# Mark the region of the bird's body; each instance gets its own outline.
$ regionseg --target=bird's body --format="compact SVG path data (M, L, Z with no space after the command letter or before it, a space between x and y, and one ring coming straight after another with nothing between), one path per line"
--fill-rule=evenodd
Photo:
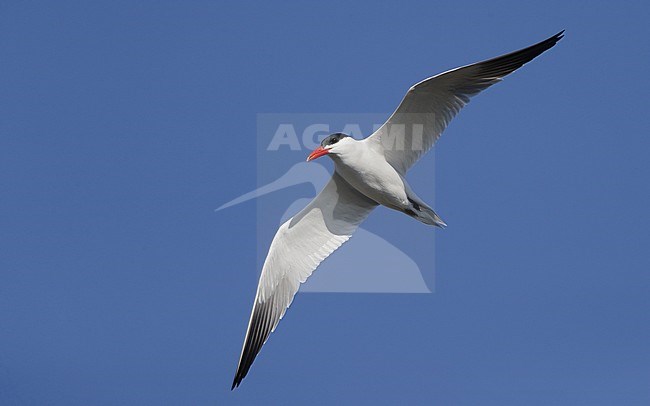
M369 138L361 140L355 140L349 136L338 141L337 153L331 155L335 165L335 171L356 190L379 205L405 213L427 224L442 226L446 226L435 213L428 216L424 209L433 210L414 193L406 180L395 168L386 161L383 150L380 145Z
M303 210L280 226L272 242L263 267L242 351L232 387L238 386L249 370L255 358L291 303L301 283L307 279L323 260L350 238L361 222L379 205L402 212L426 224L442 227L447 226L434 211L414 193L405 178L407 171L434 144L451 120L472 97L555 45L563 37L561 32L546 40L518 51L482 62L451 70L422 81L411 87L397 109L383 126L365 140L355 140L339 132L325 138L317 149L308 157L308 161L326 155L334 161L335 171L327 185Z
M405 210L409 205L404 178L384 159L383 152L371 147L370 143L365 140L358 141L351 138L346 138L338 143L346 143L344 152L332 156L335 166L335 170L351 185L358 191L379 204L397 210Z

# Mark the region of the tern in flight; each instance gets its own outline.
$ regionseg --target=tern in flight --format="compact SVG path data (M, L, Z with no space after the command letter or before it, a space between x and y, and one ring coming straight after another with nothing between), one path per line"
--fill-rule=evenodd
M326 155L334 161L335 172L323 189L304 209L280 226L272 242L263 266L243 346L232 387L237 387L248 372L255 358L289 307L300 286L326 258L347 241L372 210L380 205L399 211L425 224L441 227L447 226L433 209L416 195L405 179L406 173L435 142L456 114L476 95L552 47L563 37L563 31L551 37L527 48L485 61L450 70L419 82L410 88L396 110L380 128L367 138L358 141L342 133L330 134L307 158L307 162Z

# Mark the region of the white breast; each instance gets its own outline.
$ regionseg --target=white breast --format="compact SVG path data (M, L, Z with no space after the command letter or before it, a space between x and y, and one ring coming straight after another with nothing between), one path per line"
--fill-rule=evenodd
M382 153L366 146L364 142L359 142L354 154L343 154L332 156L337 172L358 191L380 204L394 209L401 210L409 206L407 198L405 182L402 177L385 159Z

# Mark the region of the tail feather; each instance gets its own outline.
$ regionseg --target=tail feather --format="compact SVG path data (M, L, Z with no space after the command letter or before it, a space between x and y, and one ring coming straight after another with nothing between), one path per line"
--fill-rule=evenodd
M435 211L421 201L417 201L409 197L409 202L411 203L411 207L405 210L407 214L425 224L432 225L442 228L446 227L447 225L435 212Z
M426 224L431 225L442 228L445 228L447 225L440 217L435 211L428 207L424 206L420 206L420 211L415 211L416 216L413 217Z

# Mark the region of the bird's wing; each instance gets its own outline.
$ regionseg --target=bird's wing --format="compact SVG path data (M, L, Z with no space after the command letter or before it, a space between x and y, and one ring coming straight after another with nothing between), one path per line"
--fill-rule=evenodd
M305 282L322 261L349 239L358 226L378 204L357 191L335 172L330 181L315 199L295 216L280 226L272 242L262 270L244 343L232 388L238 386L247 373L256 356L290 305L301 283Z
M555 45L563 36L563 31L530 47L488 60L447 71L422 81L411 87L396 110L390 117L369 139L378 143L384 151L385 158L394 168L403 174L427 151L431 148L454 116L469 102L470 98L492 85Z

